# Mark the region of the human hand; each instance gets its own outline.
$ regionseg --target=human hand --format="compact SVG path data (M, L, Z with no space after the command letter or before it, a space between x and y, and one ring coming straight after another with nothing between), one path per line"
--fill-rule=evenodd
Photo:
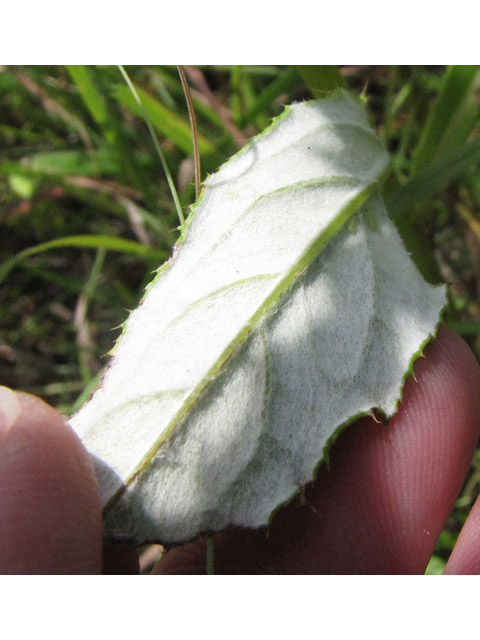
M275 516L269 530L231 530L215 536L215 573L378 574L423 573L441 530L463 485L480 431L480 368L465 343L444 327L414 367L415 377L408 378L398 412L387 427L364 418L344 431L331 448L329 465L323 465L315 482ZM16 419L7 434L0 432L0 569L4 573L100 573L102 569L101 509L98 489L89 458L80 441L54 410L29 394L15 394L18 404L8 402L10 391L0 391L0 409ZM475 504L446 567L446 573L480 573L480 498ZM153 571L160 574L205 573L205 538L169 551ZM105 572L134 573L138 567L134 550L110 545L104 552Z

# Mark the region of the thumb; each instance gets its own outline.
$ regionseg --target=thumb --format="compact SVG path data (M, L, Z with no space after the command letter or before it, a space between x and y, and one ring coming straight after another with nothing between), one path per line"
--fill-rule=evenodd
M93 468L88 455L77 436L64 422L63 418L52 408L35 396L0 387L0 574L101 574L102 527L100 495Z

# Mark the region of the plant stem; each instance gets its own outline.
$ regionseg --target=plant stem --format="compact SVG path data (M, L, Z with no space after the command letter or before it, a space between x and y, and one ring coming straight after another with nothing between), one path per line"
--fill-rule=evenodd
M184 69L182 65L177 65L178 71L186 99L189 116L192 132L192 138L194 157L195 185L195 189L196 199L198 199L200 195L201 173L200 158L198 140L198 133L195 113L188 83Z

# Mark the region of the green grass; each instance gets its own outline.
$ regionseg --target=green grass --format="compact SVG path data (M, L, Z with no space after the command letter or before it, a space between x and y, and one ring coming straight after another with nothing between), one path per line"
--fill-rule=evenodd
M195 193L189 118L181 83L175 66L127 67L142 104L140 108L117 67L66 66L68 67L7 67L0 74L0 383L36 393L68 415L95 384L111 347L129 310L136 306L154 270L167 256L179 233L178 212L142 110L147 114L177 188L180 206L187 215ZM386 202L408 248L427 279L451 283L448 323L463 336L480 359L480 150L477 67L260 67L236 66L187 69L199 131L199 146L203 179L281 112L283 104L312 97L342 84L365 96L379 132L391 154L391 172L385 184ZM462 493L442 535L429 571L440 571L479 488L480 467L478 454Z

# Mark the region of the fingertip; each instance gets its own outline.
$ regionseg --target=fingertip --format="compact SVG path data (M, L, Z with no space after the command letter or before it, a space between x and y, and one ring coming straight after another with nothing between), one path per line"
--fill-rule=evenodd
M15 395L22 408L4 436L0 445L0 519L3 525L0 531L0 569L2 573L39 574L101 573L101 549L102 539L100 495L91 461L80 440L58 412L37 397L18 391Z

